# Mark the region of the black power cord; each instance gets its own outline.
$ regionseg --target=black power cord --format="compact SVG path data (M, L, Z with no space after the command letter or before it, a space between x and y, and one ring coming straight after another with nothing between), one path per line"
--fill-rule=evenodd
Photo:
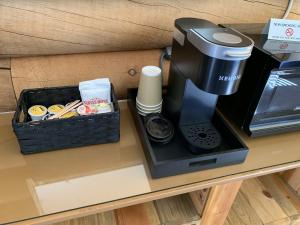
M159 66L163 74L163 68L164 60L169 60L171 59L172 47L170 46L166 47L162 50L162 51L159 61ZM162 73L162 77L163 79L163 75ZM163 81L162 82L163 84Z

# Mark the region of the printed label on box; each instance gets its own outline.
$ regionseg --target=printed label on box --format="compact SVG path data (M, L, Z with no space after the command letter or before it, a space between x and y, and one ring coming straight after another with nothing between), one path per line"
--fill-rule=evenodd
M298 20L275 19L272 18L269 23L269 26L268 39L276 40L295 41L300 41L300 21Z

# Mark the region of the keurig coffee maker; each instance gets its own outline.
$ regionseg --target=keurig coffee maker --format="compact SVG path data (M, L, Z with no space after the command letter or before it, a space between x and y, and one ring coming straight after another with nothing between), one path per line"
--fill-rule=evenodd
M135 108L136 88L128 91L128 103L133 114L142 143L144 152L153 178L163 177L178 174L235 164L244 162L247 155L248 149L226 122L215 110L217 101L219 95L229 95L237 91L246 59L250 56L253 45L252 40L240 33L232 29L222 28L208 21L194 18L183 18L175 20L175 29L173 39L169 81L166 93L163 97L163 105L161 117L172 122L172 137L164 142L159 142L151 137L148 130L148 116L140 116ZM156 121L151 128L168 129L167 123L160 124Z
M166 110L178 127L192 152L196 153L216 148L221 144L221 136L218 130L213 125L212 121L215 111L218 95L230 95L237 91L244 67L246 59L250 56L253 45L253 41L244 35L234 30L227 28L222 28L208 21L204 20L189 18L183 18L175 20L175 28L170 69L170 73L166 103Z

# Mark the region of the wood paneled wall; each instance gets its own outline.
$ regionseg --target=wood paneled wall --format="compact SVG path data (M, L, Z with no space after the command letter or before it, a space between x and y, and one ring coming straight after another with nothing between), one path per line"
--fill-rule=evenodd
M288 0L216 0L212 1L204 0L114 0L107 1L103 0L64 0L25 0L0 0L0 52L1 56L19 56L76 53L107 51L112 51L160 48L171 44L174 20L180 17L192 17L208 19L216 23L263 23L272 17L281 18L286 8ZM300 18L300 0L296 0L288 18Z
M15 109L16 103L16 99L13 86L12 84L11 75L10 65L11 61L10 59L0 59L0 112L14 111Z
M209 1L187 0L114 0L108 1L92 0L88 1L82 0L51 1L43 0L12 1L8 0L0 0L0 59L0 107L0 111L9 111L15 108L16 100L14 92L18 96L21 90L27 88L51 86L72 85L82 80L105 76L110 77L115 84L120 97L125 97L126 88L137 86L139 70L142 66L152 64L157 65L160 53L159 48L170 45L172 36L174 20L180 17L191 17L204 18L217 23L262 23L273 17L281 18L286 8L288 0L263 0L259 1L245 0L219 0ZM300 18L300 0L295 0L289 18ZM54 56L45 57L45 55L96 52L110 52L123 50L138 50L121 52ZM10 71L10 60L2 58L21 56L26 58L12 59L12 68ZM137 73L136 77L128 74L129 69L134 69ZM29 57L27 56L43 55L38 57ZM153 50L141 51L144 49L157 49Z
M78 85L79 81L94 79L102 77L108 77L114 85L116 89L119 98L126 98L127 87L137 87L141 68L146 65L154 65L158 66L161 50L144 50L142 51L130 51L103 53L81 54L54 56L14 58L11 61L12 80L16 96L18 96L23 89L41 87L49 87L73 85ZM168 70L169 66L167 61L164 66L164 81L167 82Z

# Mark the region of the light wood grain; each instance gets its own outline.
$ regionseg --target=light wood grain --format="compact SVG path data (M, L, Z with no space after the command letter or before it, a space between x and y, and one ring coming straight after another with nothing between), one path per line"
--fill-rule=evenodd
M0 116L0 128L1 156L1 166L4 162L4 170L2 169L3 184L6 189L13 189L14 191L1 192L1 199L9 199L17 197L21 195L32 199L29 194L23 191L22 181L30 177L41 184L49 183L68 180L71 178L85 176L104 171L111 171L117 168L122 168L142 163L147 170L137 133L127 107L126 102L120 102L121 114L121 143L96 146L92 146L79 149L52 152L48 154L38 154L28 157L21 156L13 133L11 127L11 118L12 114L5 114ZM294 140L298 140L299 136L299 132L292 133L278 135L256 139L252 139L243 137L246 143L250 148L249 154L245 163L219 168L160 179L152 179L148 173L148 181L151 188L152 192L138 195L131 195L127 198L115 200L90 206L49 215L45 215L41 216L37 213L27 214L22 211L23 206L16 202L9 202L13 209L7 212L11 217L5 221L13 221L18 218L29 218L16 224L46 224L88 215L172 196L211 187L215 185L223 184L290 169L300 167L298 145ZM22 167L9 169L15 165L14 159L17 155L27 160ZM101 190L99 194L106 193Z
M0 112L12 111L15 110L16 106L16 100L13 87L12 85L11 76L10 70L6 69L0 69Z
M300 214L298 215L296 215L290 218L291 222L290 225L300 225Z
M286 218L276 221L266 224L264 225L300 225L300 215L296 215L291 217Z
M225 223L227 225L250 225L254 224L261 225L284 225L299 224L300 220L299 219L300 216L299 211L300 198L289 188L288 184L283 181L276 173L271 175L263 176L245 181L244 182L236 198ZM275 202L287 216L283 215L274 204ZM265 197L273 200L271 201L266 201ZM260 192L264 194L260 196L256 193L261 193ZM265 220L267 214L269 219ZM281 213L281 217L277 214ZM267 221L269 222L264 222L263 220Z
M291 220L288 216L287 218L285 218L278 220L265 224L266 225L290 225L291 224Z
M107 211L120 208L151 201L155 200L169 197L180 194L187 193L214 186L219 185L223 185L227 183L238 182L245 179L249 179L254 177L272 173L276 173L284 170L288 170L300 167L300 162L296 163L287 163L283 165L274 166L270 168L266 168L234 175L224 178L224 177L197 183L186 185L181 187L173 188L168 190L164 190L129 198L111 202L107 203L99 204L92 206L87 207L80 209L76 209L36 218L28 219L28 220L11 223L13 225L47 225L50 223L58 222L90 215Z
M147 225L159 225L160 221L154 205L153 202L142 203L144 204L135 205L119 209L116 210L116 215L118 223L118 225L142 225L140 224Z
M288 171L287 171L282 174L283 179L285 179L285 180L298 194L300 197L300 168L297 169Z
M163 224L167 224L190 225L199 225L200 223L200 216L197 212L189 196L190 195L184 194L186 195L180 195L167 198L158 200L155 201L155 205L161 222Z
M239 192L236 197L234 202L231 208L227 218L225 224L232 225L263 225L262 221L261 220L258 216L254 208L251 207L248 201L244 195L240 192Z
M117 225L117 221L116 220L114 211L108 211L106 212L88 216L82 217L76 219L68 220L61 222L53 224L54 225Z
M201 216L203 212L205 205L206 204L210 189L205 189L201 190L189 193L189 195L199 215Z
M114 85L119 98L126 98L127 94L127 88L138 86L140 72L142 67L148 65L154 65L158 66L161 50L149 50L145 51L136 51L105 53L81 54L57 56L39 57L16 58L12 59L11 68L12 78L16 95L17 97L23 89L45 87L71 85L77 85L80 81L93 79L101 77L108 77ZM164 82L167 83L169 63L167 60L164 66ZM131 76L128 72L130 69L135 70L137 75Z
M300 225L300 215L293 215L295 216L285 218L275 221L265 224L266 225Z
M239 192L236 197L228 215L227 219L224 224L227 225L300 225L300 215L298 214L294 215L278 220L274 216L274 221L266 224L263 224L256 212L257 209L250 206L249 202L243 193ZM153 202L148 202L152 204L141 204L117 210L116 211L118 215L123 222L117 224L128 224L133 225L138 224L149 224L148 221L149 217L152 218L156 218L154 224L170 224L174 224L178 225L180 223L168 222L160 223L157 217L157 213L153 206ZM279 187L282 185L287 187L287 184L282 181L277 175L268 175L257 178L255 178L263 182L269 182L271 185L266 186L266 190L270 193L278 195L277 191L278 192L282 192L283 195L285 195L285 190ZM66 222L55 224L58 225L90 225L90 221L93 221L92 217L84 217L76 220L64 221ZM282 207L282 202L281 198L275 197L275 201ZM287 196L288 201L294 200L295 196ZM163 210L163 213L166 212L168 217L170 213L169 210ZM94 224L102 225L95 220ZM106 214L100 213L102 214L97 214L98 217ZM175 207L176 212L177 207ZM172 212L174 213L174 209Z
M275 183L277 188L282 192L294 207L297 211L299 215L300 213L300 197L282 178L276 175L272 175L273 182Z
M76 53L91 52L159 48L171 44L174 20L181 17L189 17L204 18L217 23L258 23L265 22L272 17L282 18L287 5L287 0L271 0L253 1L235 0L201 1L190 0L186 1L158 0L154 2L150 0L128 0L98 1L94 0L88 1L83 0L65 1L29 0L25 1L19 0L14 1L2 0L0 4L0 20L1 54L3 56L15 56ZM300 18L299 0L295 0L295 4L291 11L289 18Z
M10 64L11 61L10 58L0 58L0 69L10 69L11 65Z
M229 183L221 185L215 185L210 192L208 200L204 210L201 222L201 225L223 225L229 212L231 207L238 192L242 183L242 181L237 181L235 182Z
M263 222L264 224L269 223L275 220L279 220L288 217L287 215L267 190L259 180L255 179L252 179L244 181L243 185L241 189L241 192L245 195L251 206L251 207L255 209L258 215Z
M285 213L285 214L290 217L299 214L298 210L295 207L291 202L291 201L287 195L278 187L275 176L263 176L258 178L259 180L264 186L267 191L270 195L279 205Z

